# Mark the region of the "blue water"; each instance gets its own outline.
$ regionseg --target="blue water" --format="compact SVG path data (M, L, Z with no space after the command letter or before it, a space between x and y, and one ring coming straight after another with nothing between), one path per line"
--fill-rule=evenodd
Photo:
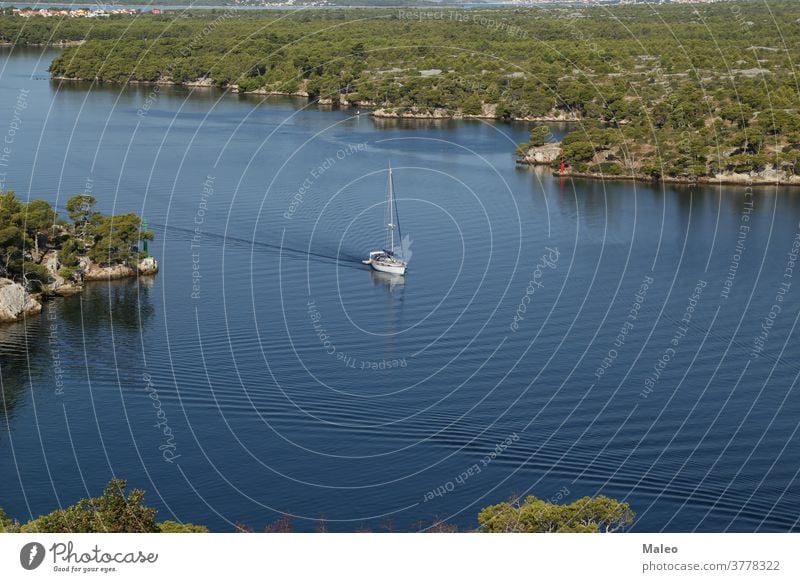
M52 83L45 73L54 51L4 51L0 75L0 133L6 133L22 88L26 92L5 181L22 198L45 198L60 206L74 193L90 190L104 212L144 214L157 236L150 249L162 266L156 278L91 285L79 296L48 302L43 316L0 328L0 371L4 408L0 421L0 506L22 521L97 493L112 475L145 489L160 518L191 521L229 532L237 521L259 530L285 512L294 516L295 529L313 531L322 516L331 530L417 530L441 519L472 529L479 509L515 494L567 500L600 493L628 501L637 514L633 531L797 531L800 501L796 332L800 287L785 269L800 220L800 191L721 186L698 188L555 179L547 172L516 168L512 153L530 127L480 122L385 122L350 111L321 111L301 100L243 97L207 90L95 87ZM392 163L401 222L413 254L405 281L386 279L366 269L359 260L381 245L387 164ZM763 323L769 331L759 354L753 350ZM777 301L781 282L791 286Z

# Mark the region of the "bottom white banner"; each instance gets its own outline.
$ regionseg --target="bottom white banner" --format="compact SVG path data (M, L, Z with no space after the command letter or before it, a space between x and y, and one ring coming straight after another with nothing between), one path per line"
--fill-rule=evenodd
M797 554L800 549L799 534L159 534L0 534L0 570L3 580L47 580L51 579L137 581L147 578L164 580L171 576L197 575L205 579L258 574L259 579L347 581L440 580L477 581L519 579L547 579L558 577L573 581L582 577L604 580L800 580Z

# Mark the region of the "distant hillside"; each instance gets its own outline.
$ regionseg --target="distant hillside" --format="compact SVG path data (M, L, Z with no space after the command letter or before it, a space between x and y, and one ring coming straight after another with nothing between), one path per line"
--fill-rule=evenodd
M537 136L519 150L523 161L547 162L573 173L686 181L708 180L796 182L800 176L800 96L797 89L795 63L800 62L800 33L797 0L763 0L698 4L596 6L585 8L415 8L328 10L198 12L176 19L174 14L98 19L1 17L0 40L15 44L71 43L51 65L52 76L64 80L91 80L101 83L145 83L211 86L237 93L300 95L326 106L372 108L374 116L426 118L486 118L535 121L560 120L576 122L575 129L560 142L561 153L531 151L541 139Z

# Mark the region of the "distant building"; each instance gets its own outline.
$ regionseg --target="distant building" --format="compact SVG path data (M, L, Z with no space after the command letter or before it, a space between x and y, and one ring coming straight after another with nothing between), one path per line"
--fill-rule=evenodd
M31 8L17 9L12 9L13 14L24 18L37 17L50 17L89 18L108 17L113 14L116 15L136 15L140 10L133 8L120 8L108 10L100 9L84 9L86 8L73 9Z

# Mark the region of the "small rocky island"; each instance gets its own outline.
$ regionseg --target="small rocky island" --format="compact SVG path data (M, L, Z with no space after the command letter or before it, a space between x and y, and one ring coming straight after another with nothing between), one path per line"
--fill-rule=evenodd
M598 123L584 122L557 141L547 126L541 125L534 127L527 142L520 144L516 150L517 164L551 167L555 175L603 179L619 179L690 184L800 185L800 134L768 136L763 132L759 140L755 131L744 132L714 156L709 156L699 142L692 144L677 144L670 132L661 132L653 144L644 138L632 140L627 138L619 128ZM682 162L677 148L694 146L691 163ZM733 122L718 121L729 124L728 130L733 130Z
M96 199L88 194L79 194L69 199L66 205L69 220L63 220L46 200L34 200L26 203L18 199L12 191L0 192L0 322L13 322L42 312L42 301L48 297L70 295L81 291L85 282L106 280L155 274L158 270L158 262L139 246L154 238L153 232L143 228L140 217L132 213L108 216L95 211Z

